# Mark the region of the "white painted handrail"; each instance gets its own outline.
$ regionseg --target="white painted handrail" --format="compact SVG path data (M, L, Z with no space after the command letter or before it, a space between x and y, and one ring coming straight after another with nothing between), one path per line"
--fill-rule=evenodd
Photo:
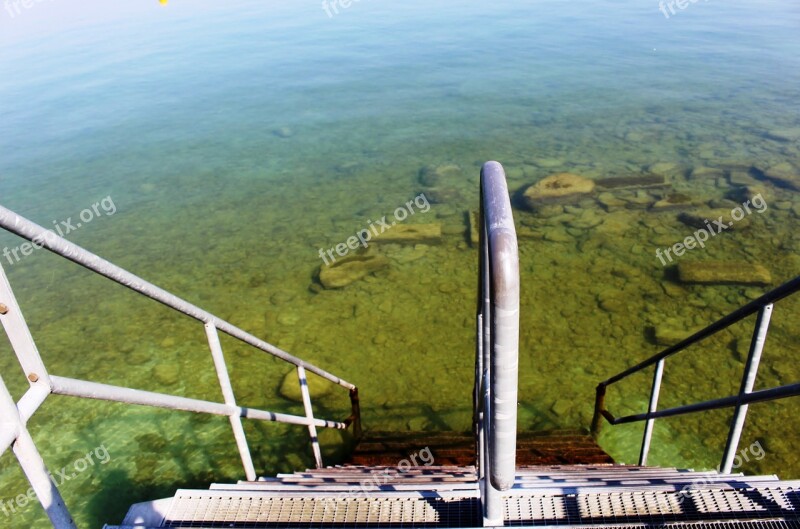
M514 483L516 468L517 402L518 390L519 320L520 289L518 247L509 194L502 166L497 162L487 162L481 171L480 250L479 295L476 367L475 415L484 520L484 525L503 525L503 509L501 492L510 489Z
M222 393L224 403L200 400L51 375L46 369L4 270L0 264L0 320L31 388L15 404L4 382L0 377L0 456L11 447L55 529L74 529L75 525L27 429L27 422L50 394L55 394L219 415L228 416L247 479L254 481L257 477L240 418L307 426L317 466L323 466L316 427L344 429L353 424L355 437L360 437L361 430L358 391L354 385L326 371L304 361L262 340L74 244L9 210L0 205L0 227L115 282L203 323ZM217 331L221 331L232 337L296 366L305 414L300 416L242 407L237 404ZM351 402L351 414L344 422L314 418L306 375L306 370L349 390Z

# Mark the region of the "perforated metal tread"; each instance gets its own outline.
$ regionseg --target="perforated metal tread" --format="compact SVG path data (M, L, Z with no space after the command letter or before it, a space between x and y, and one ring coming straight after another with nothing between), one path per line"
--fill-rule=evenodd
M239 528L315 527L331 526L344 527L478 527L481 521L480 504L475 494L470 497L426 492L371 494L367 497L350 497L344 494L278 494L225 491L178 491L163 527L186 528L234 527ZM669 526L691 522L705 522L709 523L780 520L796 523L800 509L800 494L794 488L696 489L684 494L680 492L626 491L610 493L567 494L563 495L535 494L504 497L506 525L527 526Z
M240 528L297 527L365 527L402 525L408 527L476 527L481 525L480 504L476 494L472 497L416 494L373 496L366 498L352 498L342 494L326 495L277 495L206 491L178 491L162 527L185 528L207 528L230 527Z
M702 522L683 522L647 525L626 524L612 525L595 525L579 526L583 529L604 529L608 528L619 529L800 529L800 522L793 520L744 520L742 521ZM128 525L105 525L103 529L162 529L158 527L151 527L138 525L134 526ZM396 526L381 527L375 526L369 529L395 529ZM473 529L484 529L478 526Z
M795 523L800 513L800 495L797 488L770 488L715 489L707 488L691 490L687 492L627 491L608 493L554 495L542 494L519 495L505 498L506 525L564 526L621 524L644 525L648 526L691 521L705 521L712 522L768 519L789 520Z

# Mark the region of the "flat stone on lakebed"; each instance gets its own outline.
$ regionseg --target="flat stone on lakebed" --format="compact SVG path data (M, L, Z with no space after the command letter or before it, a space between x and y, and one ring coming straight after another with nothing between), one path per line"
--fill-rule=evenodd
M339 260L330 265L324 264L320 266L319 276L320 283L327 289L342 288L350 284L363 278L369 274L383 269L389 266L389 262L386 257L377 255L353 255Z
M393 225L373 239L373 242L382 243L409 243L413 244L420 243L436 243L441 242L442 234L442 229L441 224L435 223L431 224L417 224Z
M551 175L528 187L523 193L522 197L526 205L531 209L535 209L539 206L555 202L559 202L576 197L592 193L595 187L595 182L587 178L574 174L565 172Z
M721 284L768 285L772 282L771 273L763 265L740 262L695 261L693 262L683 262L678 265L678 275L681 282L686 283Z

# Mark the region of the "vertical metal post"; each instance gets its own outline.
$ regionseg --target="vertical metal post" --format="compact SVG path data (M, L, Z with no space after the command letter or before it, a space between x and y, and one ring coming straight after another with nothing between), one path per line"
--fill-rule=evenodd
M482 488L484 527L503 525L502 497L500 491L493 486L491 478L493 463L491 455L493 447L493 440L491 435L493 415L493 387L491 383L492 367L492 324L491 283L491 270L489 258L488 238L484 230L484 237L482 241L482 266L481 271L483 279L482 297L483 307L482 322L483 326L482 335L482 343L483 362L480 380L482 407L482 417L483 421L481 435L482 448L481 459Z
M504 525L504 513L502 493L492 482L491 477L491 473L494 468L494 463L492 460L492 442L490 432L490 425L484 431L484 445L483 462L485 469L482 490L482 494L484 505L483 523L485 527L498 527ZM484 415L487 425L491 424L492 406L492 393L490 381L490 374L487 370L483 378L485 390L484 397Z
M657 411L658 403L662 382L665 360L663 358L656 363L654 374L648 410L649 414ZM650 418L646 420L642 444L640 453L639 462L639 466L646 466L653 433L655 419Z
M774 304L768 304L761 309L758 314L739 393L740 396L751 393L754 387L762 354L766 339ZM730 473L733 465L748 411L749 404L738 404L735 409L720 468L722 473Z
M235 398L221 345L216 327L211 322L204 325L208 342L224 400L226 405L237 407ZM246 476L249 481L255 481L257 477L241 419L241 415L229 415L229 420L240 455Z
M480 330L479 337L480 342L479 347L481 356L480 369L476 382L479 388L479 402L481 413L481 419L479 439L480 446L479 461L481 496L483 500L483 512L484 526L502 524L502 511L498 514L500 502L499 492L491 485L490 472L491 467L490 452L491 448L489 434L491 427L492 409L490 380L491 370L491 339L492 335L491 274L485 212L483 201L483 190L481 190L480 220L481 224L480 241L480 280L479 303L481 313L479 319Z
M314 418L309 389L305 369L301 366L297 366L298 375L303 403L306 415L306 417L313 421ZM317 468L323 468L323 463L316 427L312 422L308 427L314 457Z
M13 443L12 448L24 473L53 526L57 529L76 529L74 522L55 484L50 477L50 473L20 417L16 406L1 376L0 378L0 421L3 425L4 429L8 428L16 432L16 439Z

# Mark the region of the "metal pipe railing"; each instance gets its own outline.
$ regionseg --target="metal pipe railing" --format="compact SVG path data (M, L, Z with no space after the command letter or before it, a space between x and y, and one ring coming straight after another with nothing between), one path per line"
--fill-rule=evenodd
M744 395L735 395L656 411L631 415L618 418L606 410L603 415L611 425L625 424L661 418L673 417L698 412L734 407L736 406L781 399L800 395L800 382L762 390L757 390Z
M680 352L710 336L717 333L759 311L765 306L776 302L800 290L800 275L745 305L676 344L600 383L600 385L609 386L670 356Z
M731 471L750 403L781 399L800 395L800 383L791 384L753 392L763 349L766 341L774 303L800 291L800 275L729 314L675 345L598 384L595 399L595 408L591 429L594 436L598 436L603 418L613 425L645 421L645 426L640 454L639 465L646 465L655 419L730 407L735 408L720 467L721 471L727 473ZM732 396L661 410L657 410L666 359L750 316L758 313L739 393ZM607 410L605 401L608 386L618 382L655 364L650 400L647 412L617 418Z
M481 468L481 487L485 525L502 525L504 516L501 491L510 489L514 483L516 467L516 449L519 339L519 301L520 291L518 247L509 194L502 166L496 162L486 162L481 173L480 221L481 225L478 322L476 361L475 421L477 429L478 463Z
M50 375L45 367L4 270L0 264L0 320L31 387L16 404L0 377L0 456L11 446L22 468L56 529L74 529L75 525L55 486L51 484L48 471L26 427L26 423L51 393L70 396L228 416L247 479L256 480L256 474L241 419L245 418L307 426L317 466L323 465L316 427L345 429L352 425L356 439L361 437L361 419L357 388L352 384L296 357L254 336L68 241L7 209L0 206L0 227L31 241L37 247L43 247L100 275L203 323L206 336L225 403L218 403ZM237 404L217 331L224 331L228 335L296 366L306 416L298 416L242 407ZM350 390L351 415L343 422L318 419L314 417L306 376L306 370Z
M212 324L219 330L237 339L296 366L302 367L306 370L348 389L354 389L354 385L326 371L304 361L248 333L208 312L92 253L0 205L0 227L32 242L35 246L44 248L98 274L205 324Z

